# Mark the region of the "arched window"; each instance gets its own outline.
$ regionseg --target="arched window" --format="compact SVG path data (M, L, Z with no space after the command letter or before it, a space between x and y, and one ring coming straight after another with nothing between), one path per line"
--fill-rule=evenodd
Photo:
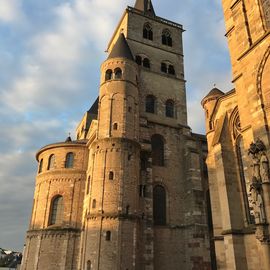
M117 79L121 79L122 77L122 70L120 68L116 68L114 71L114 75L115 73L114 78Z
M237 138L236 142L237 152L238 163L242 189L243 191L244 203L246 212L247 220L249 224L254 224L255 220L253 212L253 206L249 199L249 193L250 185L248 181L248 175L246 175L244 168L249 166L246 161L246 157L244 155L245 152L244 147L243 137L241 135Z
M151 113L155 113L155 108L156 98L152 95L148 95L146 98L146 102L145 106L146 112Z
M166 73L167 73L167 64L165 63L161 63L161 72Z
M63 203L63 197L59 195L52 199L51 206L51 210L50 214L49 225L60 224L62 224L61 223L63 219L64 206Z
M169 65L168 69L168 73L172 75L175 75L175 70L173 65Z
M106 241L111 241L111 231L106 231L106 236L105 237Z
M166 30L163 31L162 36L162 44L165 45L172 47L172 39L170 31L166 29Z
M148 68L150 68L150 60L148 58L144 58L143 61L143 67Z
M173 118L174 116L174 104L173 100L167 100L166 103L166 117L168 117Z
M157 225L166 225L166 192L164 187L160 185L158 185L154 187L153 196L153 210L154 224Z
M89 259L87 262L87 270L91 270L91 261Z
M151 139L152 153L152 164L156 166L164 166L164 140L162 136L157 134L155 135L153 135Z
M47 169L50 170L54 168L55 166L55 155L53 154L51 155L50 156L48 161L48 165Z
M143 31L143 38L150 40L153 40L153 33L151 25L148 23L147 22L144 26Z
M115 123L113 125L113 130L117 130L118 129L118 125L119 124Z
M41 173L43 170L43 160L42 158L39 164L39 168L38 173Z
M105 74L105 81L110 80L112 79L112 75L113 73L111 69L108 69Z
M109 173L109 180L113 180L114 178L114 173L115 172L111 171Z
M142 65L142 57L138 55L136 57L136 62L138 65Z
M96 201L97 200L93 199L92 204L92 208L95 209L96 207Z
M70 153L67 153L66 158L65 164L65 168L73 168L74 159L74 155L71 151Z

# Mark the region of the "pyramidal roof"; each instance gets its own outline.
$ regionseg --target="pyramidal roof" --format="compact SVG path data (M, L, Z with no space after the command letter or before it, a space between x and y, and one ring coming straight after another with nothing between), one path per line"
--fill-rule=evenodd
M111 51L108 57L108 59L120 57L121 58L126 58L132 60L134 60L132 53L129 46L123 33L121 33L117 41Z
M134 8L139 10L143 11L143 12L153 16L155 16L155 12L153 7L152 2L151 0L136 0L136 2Z

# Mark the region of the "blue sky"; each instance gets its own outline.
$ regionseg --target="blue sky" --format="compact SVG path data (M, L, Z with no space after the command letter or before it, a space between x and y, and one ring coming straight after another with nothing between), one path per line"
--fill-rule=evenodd
M119 19L127 5L134 5L135 0L22 0L0 0L0 149L0 247L9 249L22 250L26 230L28 226L32 203L36 170L35 152L42 146L52 142L63 141L70 131L74 135L76 125L98 94L99 72L100 65L106 56L104 50ZM204 114L199 102L215 84L222 90L226 91L232 89L230 63L226 40L224 36L225 30L221 5L221 0L153 0L156 15L181 23L187 31L184 34L185 72L187 83L188 111L189 124L195 132L204 133Z

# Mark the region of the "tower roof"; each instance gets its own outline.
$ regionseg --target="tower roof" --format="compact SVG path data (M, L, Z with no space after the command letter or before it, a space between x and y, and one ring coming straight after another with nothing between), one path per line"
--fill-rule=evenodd
M132 60L134 60L132 53L129 46L123 33L121 33L117 41L111 51L108 57L108 59L120 57L121 58L126 58Z
M214 88L209 92L205 98L214 97L216 97L224 95L224 92L223 92L217 88L216 87Z
M151 0L136 0L136 2L134 8L142 11L143 12L153 16L155 16L155 12L153 7L152 2Z

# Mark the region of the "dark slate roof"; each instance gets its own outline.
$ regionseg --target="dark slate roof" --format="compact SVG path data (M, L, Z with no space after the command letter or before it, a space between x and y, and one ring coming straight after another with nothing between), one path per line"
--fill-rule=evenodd
M97 97L97 98L94 103L93 103L91 107L88 111L90 114L96 114L97 116L98 112L98 107L99 101L99 97Z
M149 15L155 16L155 12L153 7L152 2L151 0L136 0L136 2L134 8L140 10Z
M205 98L213 97L216 96L220 96L224 95L224 92L223 92L217 88L213 88L207 95Z
M65 141L66 142L72 142L72 140L70 136L69 135Z
M112 50L108 57L108 59L120 57L121 58L126 58L132 60L134 60L132 53L129 46L123 33L122 32L119 37Z

